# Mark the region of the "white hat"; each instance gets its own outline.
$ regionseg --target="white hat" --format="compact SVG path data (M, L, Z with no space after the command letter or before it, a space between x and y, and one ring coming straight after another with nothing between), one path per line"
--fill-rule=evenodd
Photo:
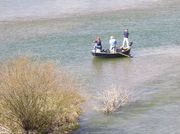
M110 39L114 39L114 36L110 36Z

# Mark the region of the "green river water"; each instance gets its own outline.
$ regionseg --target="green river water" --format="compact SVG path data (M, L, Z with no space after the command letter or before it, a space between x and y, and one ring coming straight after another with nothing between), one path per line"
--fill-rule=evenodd
M17 4L15 8L5 0L0 3L0 60L3 61L18 55L28 55L39 58L46 61L50 60L56 62L58 66L62 66L76 77L81 85L84 93L92 97L102 90L114 85L130 91L134 101L120 110L120 111L108 116L94 110L92 104L87 104L87 106L83 106L85 112L80 118L80 128L74 134L166 134L179 134L180 132L180 49L180 1L176 0L169 1L167 0L155 1L143 4L141 1L133 7L133 0L132 0L127 9L118 9L117 0L112 5L108 6L108 2L104 0L104 5L102 0L100 2L100 6L93 6L99 10L88 8L70 11L65 8L65 11L54 16L48 13L44 15L45 10L39 10L43 17L35 16L39 12L29 12L23 16L19 16L24 11L21 6L27 6L41 3L41 0L36 1L32 0L23 4ZM109 48L108 40L111 35L115 36L120 45L122 42L122 33L124 28L128 28L130 33L130 40L134 42L131 52L134 58L102 59L94 58L91 54L92 43L96 36L101 36L104 49ZM94 5L88 0L84 0L87 7ZM80 0L78 5L80 8L83 0ZM46 0L45 7L51 2ZM52 14L58 9L50 10ZM63 14L67 10L69 14ZM107 8L105 11L103 6ZM111 8L114 6L114 10Z

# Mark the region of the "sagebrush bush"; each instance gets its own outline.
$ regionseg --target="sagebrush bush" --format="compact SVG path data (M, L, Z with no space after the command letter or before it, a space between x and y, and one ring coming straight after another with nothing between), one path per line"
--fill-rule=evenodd
M35 60L29 58L23 57L18 57L18 58L9 62L3 64L0 68L0 113L1 118L0 119L1 123L10 128L12 132L20 132L29 134L30 133L42 134L57 133L67 133L74 129L78 127L78 118L81 112L80 106L83 100L77 89L76 82L64 71L58 70L56 66L50 63L41 63Z
M112 87L106 89L99 93L98 97L96 98L98 98L99 106L98 110L100 110L104 112L106 114L110 114L114 112L119 110L120 108L121 107L125 105L129 102L131 98L129 92L126 90L120 89L122 88L112 86Z

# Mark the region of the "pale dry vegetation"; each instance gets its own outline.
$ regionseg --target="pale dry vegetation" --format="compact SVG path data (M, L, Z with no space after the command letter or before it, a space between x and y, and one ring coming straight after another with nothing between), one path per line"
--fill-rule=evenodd
M56 66L50 63L41 63L36 60L24 57L19 57L15 59L6 63L1 64L0 71L0 123L3 128L8 128L8 132L17 133L23 133L28 134L32 133L37 134L44 134L57 133L59 134L68 133L72 130L78 128L78 118L81 112L80 104L81 106L83 99L78 91L78 87L73 79L65 72L61 70L58 70Z
M124 90L118 87L113 86L109 88L108 88L101 92L99 94L97 98L99 103L98 110L100 110L104 112L106 114L112 114L112 113L117 111L121 109L119 108L129 103L131 99L131 97L128 91L126 90Z

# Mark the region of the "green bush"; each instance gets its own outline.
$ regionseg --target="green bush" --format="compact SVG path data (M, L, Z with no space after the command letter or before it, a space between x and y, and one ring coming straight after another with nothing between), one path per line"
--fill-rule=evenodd
M78 128L78 118L81 112L80 106L83 101L83 99L78 92L76 82L65 72L56 68L55 65L49 63L43 64L28 58L18 58L10 62L1 65L0 72L0 106L1 117L0 119L1 123L10 128L11 131L15 133L19 132L28 134L33 133L38 134L61 133L68 133L74 129Z

